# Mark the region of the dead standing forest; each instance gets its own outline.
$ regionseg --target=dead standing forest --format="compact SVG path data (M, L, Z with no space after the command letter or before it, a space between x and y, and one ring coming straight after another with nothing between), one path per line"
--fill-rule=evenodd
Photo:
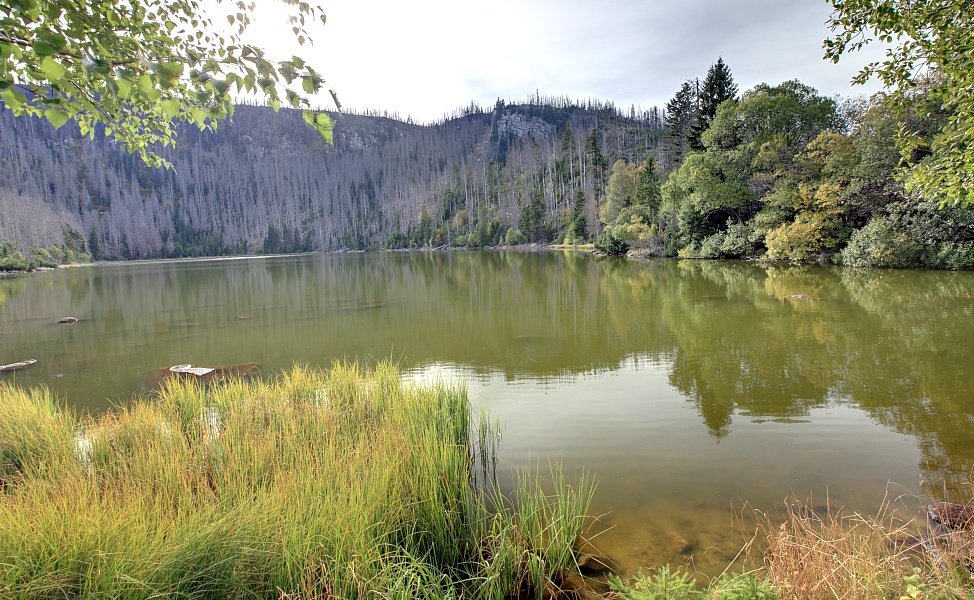
M176 150L161 152L175 167L169 170L148 167L101 135L84 139L71 124L56 131L42 119L13 117L11 111L0 110L0 240L20 249L74 243L75 251L88 250L98 259L118 259L454 245L479 247L502 244L517 232L527 241L550 241L563 236L568 222L580 220L587 231L596 231L598 206L593 200L604 192L609 161L637 162L658 151L664 125L659 110L624 114L608 103L539 98L510 107L500 100L492 110L470 106L434 125L419 125L376 114L338 116L333 147L302 122L300 112L238 105L233 119L214 132L201 133L190 126L179 127Z

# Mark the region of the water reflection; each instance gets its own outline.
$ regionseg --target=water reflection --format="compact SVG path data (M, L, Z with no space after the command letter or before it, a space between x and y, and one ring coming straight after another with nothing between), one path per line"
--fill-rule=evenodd
M266 376L297 362L326 365L335 360L397 359L411 376L443 375L468 380L473 398L498 413L505 425L504 457L512 463L549 456L593 470L600 479L602 506L612 512L617 546L674 533L700 549L725 543L729 497L778 501L790 491L824 490L866 511L889 479L911 488L921 476L932 485L963 490L974 466L974 396L968 374L974 366L974 273L871 271L704 262L635 262L571 253L448 253L328 255L108 265L0 279L0 365L36 357L37 365L3 377L21 384L47 384L80 407L96 411L150 387L157 369L181 363L213 367L257 362ZM64 315L81 319L73 325L54 325ZM714 550L715 564L726 557ZM680 553L659 555L673 561Z

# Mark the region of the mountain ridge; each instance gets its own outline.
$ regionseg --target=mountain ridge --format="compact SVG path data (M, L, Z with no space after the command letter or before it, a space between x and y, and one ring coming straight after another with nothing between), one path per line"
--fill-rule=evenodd
M501 101L491 110L472 106L438 123L421 125L377 115L337 114L333 146L302 122L299 112L244 105L237 106L233 120L208 133L181 125L175 148L160 151L174 165L172 170L151 169L101 135L84 139L71 124L57 131L39 119L13 117L9 111L0 110L0 216L0 240L21 248L61 244L66 228L82 234L102 259L145 258L423 246L457 242L474 246L498 244L505 231L520 228L523 210L533 194L540 193L544 207L539 241L552 240L563 234L577 189L586 197L589 227L597 225L597 204L600 193L599 169L587 156L586 138L594 138L609 160L639 161L657 149L663 125L658 111L627 116L604 103L538 102L508 105Z

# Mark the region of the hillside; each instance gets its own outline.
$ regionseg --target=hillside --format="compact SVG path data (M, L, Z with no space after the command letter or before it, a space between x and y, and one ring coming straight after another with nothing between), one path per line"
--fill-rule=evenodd
M535 99L526 104L506 105L500 101L491 111L472 106L437 124L419 125L379 116L338 115L333 147L327 144L292 111L238 105L233 120L212 134L181 127L176 148L162 152L174 166L173 170L151 169L100 135L86 139L70 124L57 131L45 122L0 111L0 240L19 248L49 246L82 236L96 258L115 259L452 245L484 246L500 243L508 230L521 230L527 241L551 241L561 236L576 213L584 215L590 233L597 227L597 198L603 193L608 165L620 158L636 164L657 150L663 125L658 112L624 115L609 104Z

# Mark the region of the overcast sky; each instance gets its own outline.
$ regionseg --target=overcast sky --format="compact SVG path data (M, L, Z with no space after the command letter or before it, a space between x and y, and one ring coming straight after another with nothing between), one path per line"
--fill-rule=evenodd
M277 35L288 30L276 12L259 12L254 40L284 57L296 52L321 71L347 108L388 110L424 122L434 121L470 102L492 107L497 98L518 101L535 94L611 100L620 108L662 106L688 78L703 77L719 55L728 64L742 92L763 81L772 85L795 78L829 95L873 93L879 86L852 87L849 80L867 60L879 58L879 51L846 57L837 65L823 60L822 41L830 34L826 23L832 7L824 0L500 0L474 3L461 0L319 0L328 16L327 25L313 30L314 45L302 47Z

